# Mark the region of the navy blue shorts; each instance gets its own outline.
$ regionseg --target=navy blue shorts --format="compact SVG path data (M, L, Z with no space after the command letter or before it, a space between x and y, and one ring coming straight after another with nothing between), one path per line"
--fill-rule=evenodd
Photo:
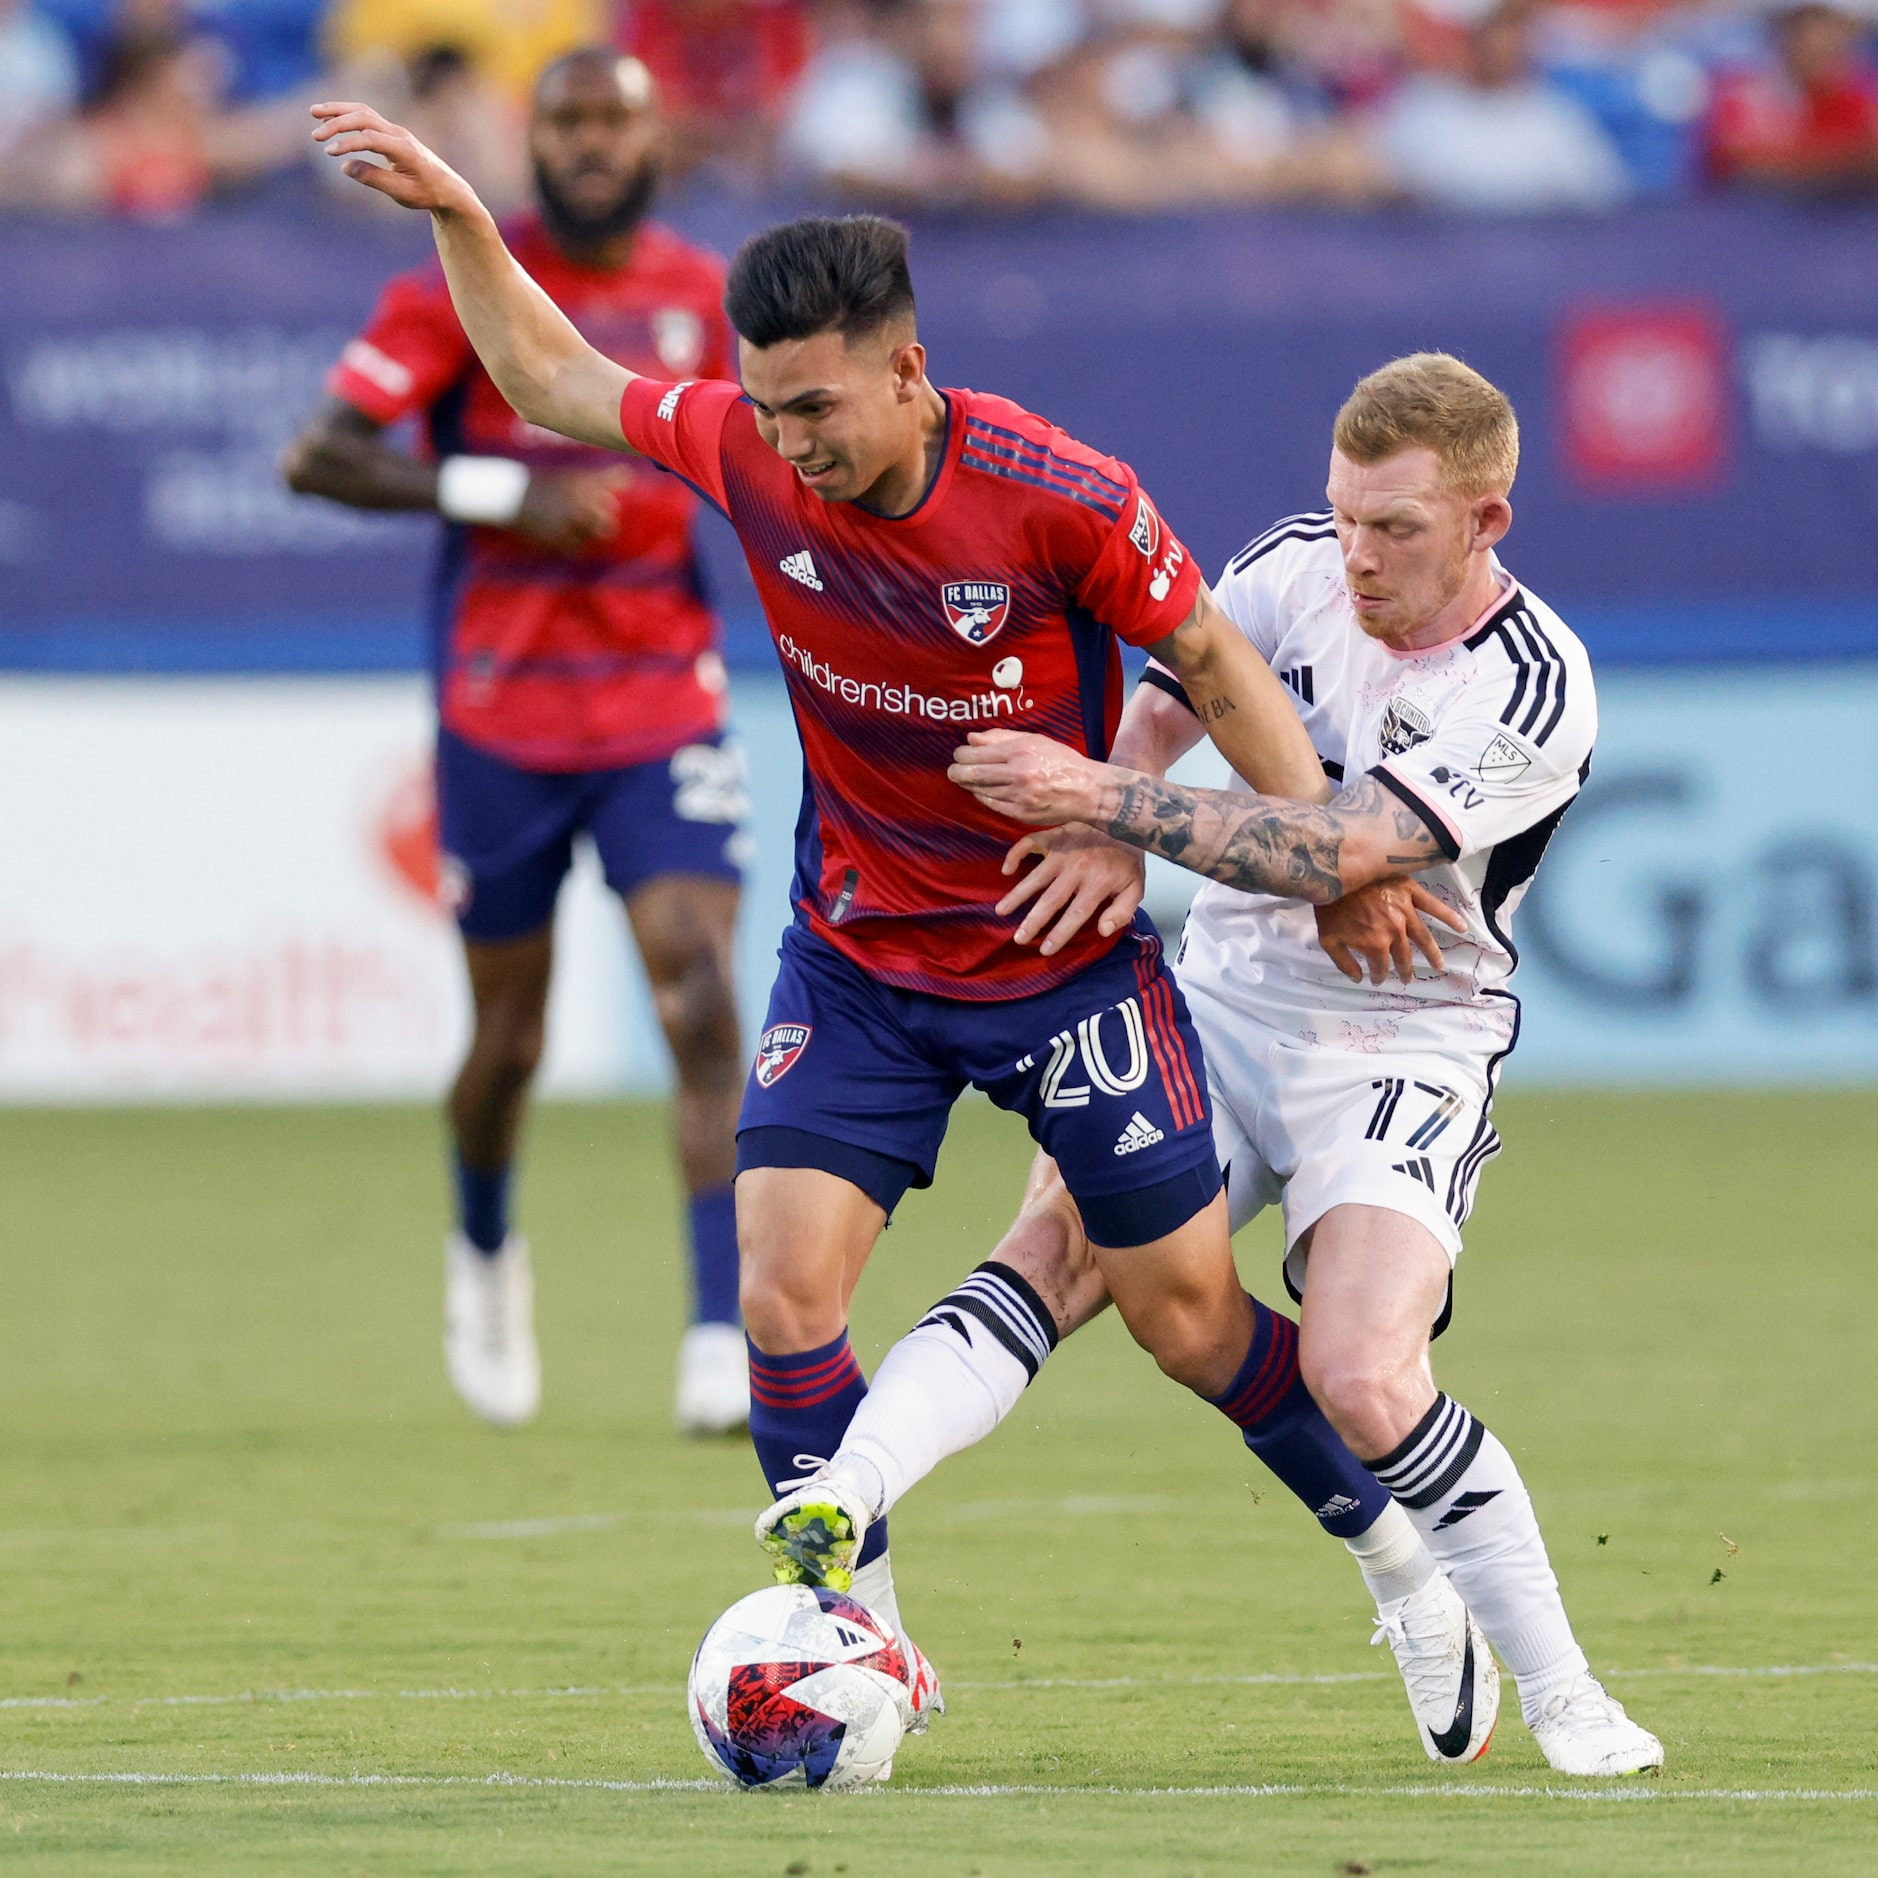
M741 820L748 807L740 749L720 736L682 748L666 760L570 774L521 769L442 729L437 746L436 784L444 898L467 940L497 942L530 934L549 922L579 834L592 838L608 885L623 898L654 876L676 873L740 881Z
M1054 1158L1095 1242L1117 1248L1145 1244L1176 1229L1209 1203L1220 1187L1201 1046L1153 929L1141 920L1103 959L1053 990L1013 1001L968 1002L886 987L803 927L786 930L779 955L781 963L739 1121L738 1168L812 1166L852 1181L890 1213L909 1186L930 1186L952 1106L968 1084L1025 1118L1035 1141Z

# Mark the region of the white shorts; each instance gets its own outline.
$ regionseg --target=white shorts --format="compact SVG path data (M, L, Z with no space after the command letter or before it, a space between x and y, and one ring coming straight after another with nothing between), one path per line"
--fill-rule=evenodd
M1333 1206L1352 1203L1388 1208L1422 1223L1455 1262L1482 1168L1502 1147L1487 1114L1496 1064L1511 1046L1517 1008L1431 1007L1406 1011L1371 1010L1356 1016L1224 1003L1205 984L1181 984L1204 1047L1219 1163L1226 1171L1233 1232L1274 1201L1283 1203L1286 1248L1285 1279L1294 1297L1302 1297L1305 1261L1297 1242Z

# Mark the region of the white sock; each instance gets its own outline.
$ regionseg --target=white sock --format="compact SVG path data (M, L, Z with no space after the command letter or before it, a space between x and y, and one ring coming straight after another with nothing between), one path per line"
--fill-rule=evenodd
M891 1570L890 1553L884 1550L876 1559L856 1570L853 1577L852 1594L856 1600L887 1623L897 1637L904 1636Z
M1440 1570L1436 1559L1410 1518L1393 1500L1368 1531L1343 1542L1358 1562L1365 1582L1380 1611L1385 1605L1405 1599L1421 1589Z
M1589 1669L1573 1634L1526 1488L1506 1448L1462 1406L1442 1393L1411 1435L1390 1454L1367 1465L1404 1508L1519 1685L1523 1713L1530 1724L1548 1694Z
M936 1305L882 1360L829 1468L853 1482L872 1502L877 1519L944 1458L981 1440L1009 1413L1056 1344L1056 1327L1041 1299L1018 1273L996 1262L986 1262Z

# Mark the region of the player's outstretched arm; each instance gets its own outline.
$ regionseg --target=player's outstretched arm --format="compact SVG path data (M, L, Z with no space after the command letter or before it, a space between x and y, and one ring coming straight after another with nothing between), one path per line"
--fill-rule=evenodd
M1421 818L1371 776L1361 777L1327 806L1188 788L1108 764L1098 764L1047 738L1024 733L977 731L956 752L949 776L992 809L1017 821L1046 826L1080 822L1239 890L1330 903L1372 881L1413 874L1445 858L1442 844Z
M1329 801L1332 791L1315 750L1285 687L1238 626L1224 613L1203 583L1192 612L1174 633L1148 648L1153 656L1179 679L1200 724L1239 775L1262 793L1316 803Z
M621 397L633 374L593 349L509 254L489 213L469 185L410 133L361 103L327 102L310 107L318 125L312 134L332 156L346 158L346 176L409 208L428 212L458 317L489 374L511 406L526 420L567 436L614 449L626 449L618 418Z

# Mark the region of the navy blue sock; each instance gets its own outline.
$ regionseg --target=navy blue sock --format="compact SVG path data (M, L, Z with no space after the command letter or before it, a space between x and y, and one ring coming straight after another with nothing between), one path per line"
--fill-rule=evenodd
M694 1323L736 1325L740 1322L738 1291L739 1263L733 1186L728 1183L692 1195L689 1202L689 1224L694 1300Z
M749 1426L759 1463L774 1494L783 1480L800 1478L837 1452L853 1414L866 1393L866 1383L845 1331L829 1343L805 1352L770 1357L749 1343L751 1404ZM887 1523L884 1518L869 1526L857 1564L869 1564L887 1548Z
M509 1232L509 1192L512 1168L508 1165L492 1172L468 1168L459 1155L454 1162L459 1226L465 1237L480 1251L490 1256L499 1251Z
M1209 1400L1241 1428L1246 1445L1314 1515L1328 1532L1349 1539L1367 1531L1388 1507L1390 1494L1347 1448L1310 1394L1298 1369L1297 1328L1293 1321L1249 1297L1256 1323L1247 1359L1225 1392Z

